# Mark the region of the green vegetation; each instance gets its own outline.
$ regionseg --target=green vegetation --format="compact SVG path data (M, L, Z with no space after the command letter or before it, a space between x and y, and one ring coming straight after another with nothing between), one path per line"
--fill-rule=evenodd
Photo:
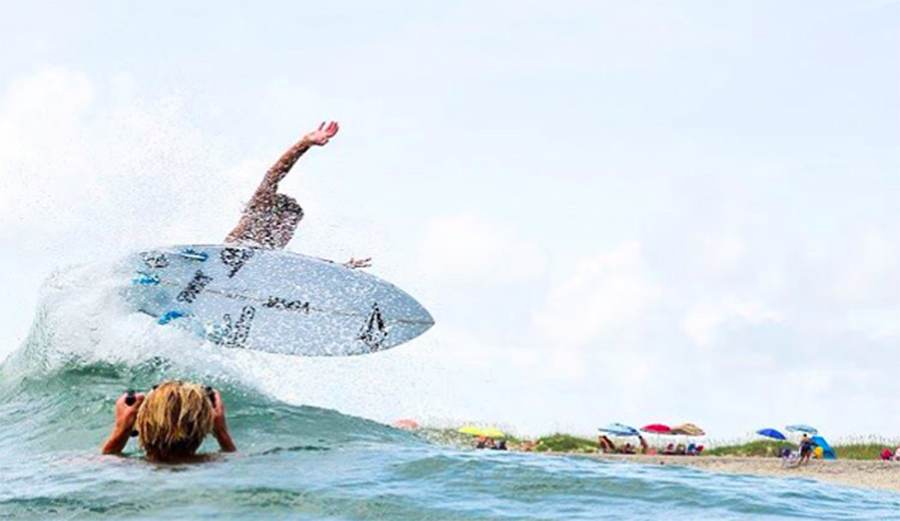
M542 437L537 440L537 445L534 450L538 452L545 452L549 451L558 452L597 452L597 442L593 440L582 438L560 433L551 435Z
M790 448L795 451L798 449L797 445L783 441L753 441L747 443L716 447L706 450L703 454L715 456L731 456L776 457L783 448ZM839 459L862 460L875 460L880 459L880 453L886 447L897 447L889 442L863 442L831 445Z
M867 460L875 460L880 459L880 454L888 445L877 443L853 443L855 444L837 445L833 446L838 459ZM892 450L896 449L895 445Z
M797 445L786 441L775 441L759 440L741 444L722 446L706 449L704 455L719 456L762 457L777 457L784 448L789 448L793 450L797 450Z

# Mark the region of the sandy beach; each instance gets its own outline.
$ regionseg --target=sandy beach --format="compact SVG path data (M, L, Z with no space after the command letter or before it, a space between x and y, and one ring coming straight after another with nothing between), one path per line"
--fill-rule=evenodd
M811 460L809 464L798 467L784 467L778 458L735 457L731 456L710 456L690 457L682 456L589 454L585 456L593 457L604 460L651 465L675 465L693 467L714 472L771 476L783 478L808 478L842 485L890 490L900 492L900 463L896 462L852 460Z

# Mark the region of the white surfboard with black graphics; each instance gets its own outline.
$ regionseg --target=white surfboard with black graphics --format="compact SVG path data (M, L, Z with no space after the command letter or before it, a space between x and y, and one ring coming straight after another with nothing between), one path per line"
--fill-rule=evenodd
M224 245L191 245L166 247L142 252L125 259L121 269L128 276L123 297L134 310L150 315L162 326L180 327L224 347L303 356L341 356L371 353L395 347L422 334L434 324L432 317L416 300L395 286L359 270L352 270L342 265L293 253L252 247Z

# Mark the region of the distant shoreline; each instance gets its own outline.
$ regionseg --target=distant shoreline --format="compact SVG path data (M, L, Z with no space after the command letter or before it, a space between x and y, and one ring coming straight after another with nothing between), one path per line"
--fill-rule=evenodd
M711 472L722 473L743 474L784 478L805 478L847 486L879 489L900 492L900 463L874 460L812 460L807 464L797 467L783 467L780 458L724 456L700 456L630 455L617 454L552 452L548 451L539 454L585 457L606 461L647 465L692 467Z

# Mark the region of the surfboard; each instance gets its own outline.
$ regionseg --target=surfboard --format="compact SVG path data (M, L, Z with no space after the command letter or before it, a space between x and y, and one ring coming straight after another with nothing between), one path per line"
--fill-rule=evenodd
M181 328L225 348L244 349L303 356L342 356L368 354L393 348L421 335L435 323L425 308L401 289L363 271L350 269L340 264L295 253L246 246L224 245L186 245L157 248L127 256L120 265L123 276L123 299L131 310L151 316L161 326Z

